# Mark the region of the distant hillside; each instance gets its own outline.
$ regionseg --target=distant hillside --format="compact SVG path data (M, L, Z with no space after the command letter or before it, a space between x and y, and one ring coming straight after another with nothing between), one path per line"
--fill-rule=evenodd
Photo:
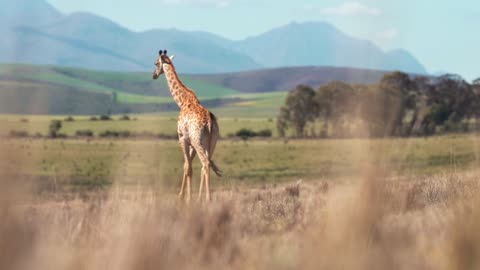
M290 67L288 68L281 68L260 70L243 72L207 75L189 75L190 78L205 81L213 84L243 92L253 93L283 91L289 91L299 84L305 84L316 88L331 81L336 80L351 84L371 84L379 81L386 71L382 71L362 69L333 67Z
M164 78L153 81L149 72L108 72L51 66L13 65L0 65L0 113L68 114L85 114L151 112L178 110L172 99ZM339 80L350 83L376 83L382 77L385 72L379 71L343 68L309 67L296 67L210 75L200 75L184 74L180 75L185 84L194 90L204 105L210 108L222 108L232 111L234 107L239 108L248 113L248 107L254 117L256 112L272 114L281 104L287 91L292 89L298 84L306 84L317 87L332 80Z
M126 71L151 71L159 49L166 49L177 55L176 62L181 73L220 73L242 71L264 68L295 66L327 66L365 68L380 70L399 70L412 73L426 73L425 69L409 52L402 50L385 52L366 40L357 39L349 36L329 24L321 22L301 23L292 23L244 40L234 41L206 32L191 32L172 29L155 29L143 32L133 32L108 19L89 13L62 14L44 0L0 0L0 33L2 37L0 44L0 63L43 64L101 70Z
M156 112L163 111L178 110L177 106L173 101L164 80L152 81L150 73L134 73L100 72L78 69L48 66L14 65L0 65L0 113L33 114L91 114ZM240 96L240 92L197 80L190 79L185 76L184 81L196 89L198 89L197 94L205 106L216 107L244 100Z

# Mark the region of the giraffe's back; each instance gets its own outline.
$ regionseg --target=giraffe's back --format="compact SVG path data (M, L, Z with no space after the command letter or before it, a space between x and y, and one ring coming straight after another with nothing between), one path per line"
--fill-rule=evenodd
M219 128L216 117L210 112L205 108L199 104L197 108L189 110L181 110L178 121L177 131L180 139L185 139L188 143L195 144L192 141L203 144L212 136L216 136L218 139L219 133Z

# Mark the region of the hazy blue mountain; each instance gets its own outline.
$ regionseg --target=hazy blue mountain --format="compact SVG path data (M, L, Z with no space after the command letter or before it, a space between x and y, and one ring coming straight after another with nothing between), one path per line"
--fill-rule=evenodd
M157 56L159 49L171 49L178 56L177 60L179 72L196 73L209 73L213 72L245 70L260 67L250 57L218 44L222 38L213 35L199 32L186 32L175 30L155 30L139 33L131 31L107 19L88 13L74 13L67 16L61 14L44 0L1 0L0 4L6 7L0 11L2 19L9 22L3 29L5 42L0 43L0 62L17 63L47 64L95 69L131 71L140 71L153 70L153 63ZM2 16L10 11L14 15Z
M43 0L0 0L0 29L6 29L18 26L34 25L39 26L52 22L61 18L62 14Z
M352 38L326 23L293 23L272 30L263 34L240 41L234 41L206 32L191 32L172 29L158 29L142 32L134 32L116 23L102 17L87 13L62 14L44 0L0 0L0 32L3 37L0 46L0 62L44 64L79 67L91 69L129 71L140 71L153 70L153 64L159 49L167 49L172 54L176 54L175 62L179 71L185 73L214 73L240 71L271 67L302 66L336 66L365 68L381 70L399 70L416 73L425 73L423 66L408 52L400 50L385 53L368 41Z
M386 55L383 65L385 67L388 69L402 70L409 71L413 73L426 73L425 69L420 63L412 54L405 50L401 49L397 49L395 50L389 51Z
M259 63L267 67L321 65L319 66L339 66L387 70L400 70L415 73L426 73L425 68L410 54L402 49L386 53L367 40L353 38L343 33L328 23L318 22L310 22L308 23L292 23L272 30L257 36L248 38L237 43L237 49L251 56Z

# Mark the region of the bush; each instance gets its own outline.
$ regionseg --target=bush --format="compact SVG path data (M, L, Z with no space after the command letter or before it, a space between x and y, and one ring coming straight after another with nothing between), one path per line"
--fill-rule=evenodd
M235 136L242 138L244 140L245 140L251 137L255 137L256 135L256 133L255 132L251 130L246 128L243 128L239 130L235 133Z
M55 138L59 139L63 139L68 137L66 134L62 133L57 133L56 137Z
M257 136L260 137L271 137L272 135L272 131L269 129L263 129L265 130L261 130L256 133Z
M75 121L73 117L71 116L69 116L63 120L66 122L71 122Z
M236 137L240 137L241 139L246 140L249 138L254 137L271 137L272 135L272 131L268 129L261 130L257 132L254 131L249 129L243 128L239 130L235 133L235 135Z
M122 121L129 121L130 119L131 118L127 115L124 115L120 117L119 120Z
M178 134L169 134L159 133L157 136L157 138L162 139L171 139L175 140L178 139Z
M131 135L130 131L126 130L124 131L115 131L107 130L99 134L100 137L107 138L123 138L130 137Z
M12 130L9 132L9 136L12 137L28 137L28 132L23 130Z
M76 136L81 137L93 137L94 134L93 131L89 130L77 130L75 133Z
M113 119L108 115L101 115L99 119L99 120L104 121L109 121Z
M98 121L98 118L94 116L90 117L89 121Z
M25 123L29 122L30 121L26 118L22 118L21 117L20 122Z

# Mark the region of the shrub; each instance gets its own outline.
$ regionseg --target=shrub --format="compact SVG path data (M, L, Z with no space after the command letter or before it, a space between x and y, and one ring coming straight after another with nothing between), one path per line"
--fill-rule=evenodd
M243 138L241 139L246 140L251 137L255 137L256 135L256 133L255 132L251 130L246 128L243 128L239 130L234 134L238 137Z
M81 137L93 137L94 134L93 131L89 130L77 130L75 133L76 136Z
M178 135L176 134L169 134L159 133L157 136L157 138L162 139L178 139Z
M265 130L261 130L256 133L256 136L261 137L271 137L272 135L272 131L269 129L263 129Z
M99 119L95 116L91 116L93 117L90 117L89 121L96 121Z
M238 130L235 134L236 137L240 137L241 139L246 140L249 138L254 137L271 137L272 135L272 131L268 129L261 130L257 132L254 131L246 128L241 128L243 129Z
M30 121L26 118L22 118L21 117L20 122L25 123L29 122Z
M100 137L109 138L123 138L130 137L131 135L130 131L127 130L123 131L115 131L107 130L99 134Z
M104 121L109 121L113 119L108 115L101 115L99 119L99 120Z
M129 121L130 119L131 118L127 115L124 115L120 117L119 120L122 121Z
M71 116L69 116L63 120L66 122L71 122L75 121L73 117Z
M12 130L9 132L9 136L12 137L28 137L28 132L23 130Z

